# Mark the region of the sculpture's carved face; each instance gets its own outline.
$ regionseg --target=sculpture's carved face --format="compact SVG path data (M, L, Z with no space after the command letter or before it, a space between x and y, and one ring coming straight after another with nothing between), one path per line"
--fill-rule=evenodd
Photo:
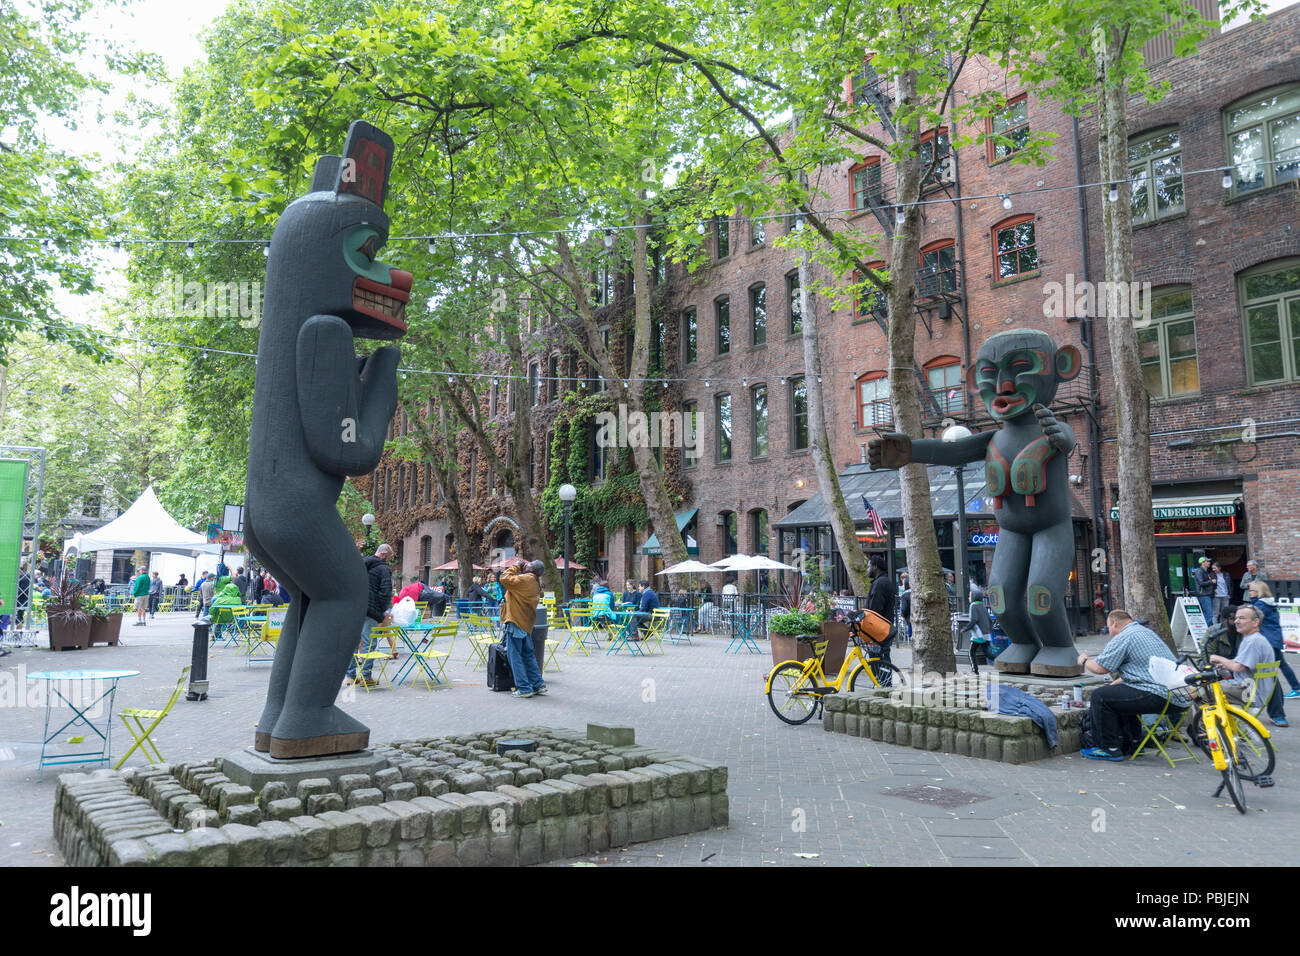
M393 150L392 139L368 123L358 122L351 126L342 157L323 156L316 165L310 192L287 206L273 237L268 268L268 287L273 278L296 285L295 317L299 322L313 314L332 314L344 318L359 338L398 339L408 330L405 316L413 276L376 259L388 238L389 220L383 209Z
M1058 383L1074 378L1080 370L1080 354L1074 346L1065 346L1058 350L1049 335L1034 331L1012 331L995 335L984 343L970 372L970 384L980 395L992 417L999 421L1009 421L1030 412L1036 404L1049 405L1055 396Z

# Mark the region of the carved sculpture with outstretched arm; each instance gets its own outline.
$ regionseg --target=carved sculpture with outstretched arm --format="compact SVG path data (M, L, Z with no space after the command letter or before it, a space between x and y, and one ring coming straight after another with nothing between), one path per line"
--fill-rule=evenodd
M999 670L1048 676L1076 676L1081 673L1065 607L1065 593L1074 556L1071 499L1068 487L1067 459L1076 442L1070 427L1056 420L1048 408L1060 383L1074 378L1080 372L1080 354L1073 345L1059 348L1047 333L1033 330L1012 330L994 335L983 344L967 379L1001 427L951 442L932 439L914 440L905 434L891 433L870 441L867 456L872 468L898 468L910 462L957 466L984 459L987 494L992 497L999 530L987 592L988 607L995 613L1012 644L995 658Z

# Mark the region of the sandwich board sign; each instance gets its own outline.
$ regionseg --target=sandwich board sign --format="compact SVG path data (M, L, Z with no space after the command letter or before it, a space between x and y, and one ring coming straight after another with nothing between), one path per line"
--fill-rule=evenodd
M1197 647L1202 647L1208 624L1205 619L1203 610L1197 598L1193 596L1178 596L1176 600L1171 622L1171 629L1175 647L1183 647L1189 633L1193 638Z

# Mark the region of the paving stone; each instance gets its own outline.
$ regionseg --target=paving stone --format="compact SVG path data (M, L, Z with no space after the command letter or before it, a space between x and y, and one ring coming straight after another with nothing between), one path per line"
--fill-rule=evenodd
M367 788L363 789L356 789L348 794L346 808L350 810L359 806L375 806L384 802L384 793L376 788Z
M344 810L346 805L342 796L334 791L324 793L314 793L307 797L306 804L307 813L313 815L319 815L327 811L339 811Z
M329 778L310 778L298 782L295 792L296 796L307 804L310 797L315 795L329 793L335 789Z

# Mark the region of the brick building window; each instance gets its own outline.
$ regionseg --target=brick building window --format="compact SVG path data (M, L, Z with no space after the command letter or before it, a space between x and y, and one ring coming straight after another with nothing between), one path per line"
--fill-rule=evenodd
M715 217L715 243L716 259L723 259L728 257L730 249L729 226L729 220L724 217Z
M724 394L715 397L715 413L717 437L716 448L716 457L718 462L729 462L731 458L732 423L731 416L731 394Z
M953 356L944 356L933 360L925 365L928 387L943 416L964 412L964 394L962 384L962 368L960 360Z
M1167 287L1152 294L1151 305L1152 323L1146 327L1137 329L1137 341L1144 384L1150 396L1158 399L1198 393L1199 387L1196 341L1191 288L1187 286Z
M433 483L431 466L427 461L424 465L424 490L423 503L427 505L432 503L432 495Z
M716 351L718 355L724 355L729 353L731 337L729 319L729 298L724 297L715 301L716 343Z
M1024 149L1028 141L1029 131L1027 93L1010 99L1004 109L987 120L988 144L988 156L990 162L998 161Z
M1031 273L1039 268L1039 257L1036 247L1035 224L1034 218L1032 214L1012 219L993 227L995 242L994 254L995 260L995 281Z
M768 514L765 509L754 509L749 512L750 525L751 545L754 554L761 555L767 555L769 550L769 531Z
M864 428L892 423L892 409L887 375L882 372L873 372L862 375L857 381L858 403L858 426Z
M682 315L683 364L693 364L697 360L698 336L698 323L696 309L688 309Z
M1238 281L1246 331L1250 384L1255 385L1300 378L1300 259L1292 259L1281 263L1271 263L1245 272Z
M1237 196L1300 179L1300 84L1254 94L1229 106L1223 113L1227 151L1233 167L1232 195Z
M547 373L548 381L547 392L550 400L554 400L559 397L560 393L559 370L559 360L558 355L553 354L548 359L548 366Z
M854 297L853 318L855 322L865 321L877 316L884 318L888 309L887 299L884 293L873 285L867 285ZM872 271L879 272L883 270L886 264L882 261L867 264ZM853 275L853 283L860 286L865 280L862 273L855 271Z
M883 201L881 174L881 158L874 157L850 168L849 173L851 188L851 209L856 212L861 212L870 208L870 202L873 198L878 203Z
M537 363L530 363L528 372L529 380L530 407L536 407L541 401L540 384L539 367Z
M803 375L790 379L790 390L791 450L803 450L809 447L807 386Z
M957 277L956 248L953 240L939 240L924 247L920 253L920 269L917 280L918 290L923 298L957 291Z
M923 188L951 181L951 150L948 131L945 127L922 134L920 146L921 169L923 173L929 169L931 163L935 161L935 152L937 143L938 159L933 173L923 181Z
M1131 193L1131 217L1134 224L1143 223L1184 211L1185 205L1181 165L1181 153L1179 133L1176 128L1148 134L1130 141L1128 158Z
M789 333L793 335L802 333L802 303L798 272L794 271L786 275L786 285L789 322Z
M721 523L721 544L725 556L733 555L738 553L738 529L737 516L735 512L722 512L720 516L723 519Z
M684 433L682 467L687 468L695 467L698 463L700 453L699 440L699 422L698 403L691 402L683 405L683 429Z
M751 387L750 392L751 432L751 457L759 458L768 456L768 406L766 385L761 384Z
M766 306L765 285L759 284L749 288L749 302L751 333L751 341L753 345L764 345L766 341L767 315Z

